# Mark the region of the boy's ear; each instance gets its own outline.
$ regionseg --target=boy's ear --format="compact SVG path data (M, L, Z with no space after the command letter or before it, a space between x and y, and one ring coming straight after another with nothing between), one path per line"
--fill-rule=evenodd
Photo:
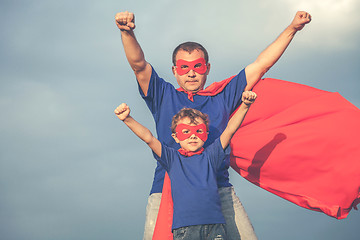
M176 133L172 133L172 136L176 142L176 143L180 143L179 139L177 138Z

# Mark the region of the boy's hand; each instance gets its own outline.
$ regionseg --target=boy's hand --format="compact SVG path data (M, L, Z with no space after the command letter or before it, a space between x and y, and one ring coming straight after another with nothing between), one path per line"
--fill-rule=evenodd
M254 104L255 100L257 97L256 93L251 91L244 91L242 95L242 100L245 105L250 106L253 102Z
M298 11L295 16L291 24L292 27L298 31L299 31L304 28L304 26L310 22L311 20L311 15L308 13L304 11Z
M133 13L132 12L124 11L126 12L121 12L116 14L115 17L116 24L121 31L133 31L131 30L135 29L135 17Z
M130 113L130 109L127 104L123 103L117 107L114 111L114 112L120 120L124 121L129 115Z

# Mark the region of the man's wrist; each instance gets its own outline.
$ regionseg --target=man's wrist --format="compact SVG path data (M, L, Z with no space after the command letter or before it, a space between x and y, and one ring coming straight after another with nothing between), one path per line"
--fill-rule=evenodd
M287 31L289 36L293 36L297 33L298 29L292 24L291 24L285 29L286 33Z
M120 29L121 34L122 36L126 36L127 37L128 36L133 37L135 35L133 31L133 29L128 30L124 29Z
M130 121L130 120L132 117L130 115L130 114L122 120L124 123Z

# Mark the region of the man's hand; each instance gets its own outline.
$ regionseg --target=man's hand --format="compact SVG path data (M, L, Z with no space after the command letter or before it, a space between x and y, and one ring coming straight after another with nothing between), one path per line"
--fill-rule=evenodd
M257 94L255 92L249 91L244 91L242 95L242 100L245 105L250 106L253 102L254 104L256 97L257 99Z
M124 121L129 115L130 113L130 109L126 103L123 103L117 107L114 111L114 112L120 120Z
M131 30L135 29L135 17L133 13L126 11L125 12L121 12L116 14L115 17L116 24L121 31L133 31Z
M308 13L304 11L298 11L295 16L291 24L289 25L291 26L297 31L299 31L304 28L304 26L310 22L311 20L311 15Z

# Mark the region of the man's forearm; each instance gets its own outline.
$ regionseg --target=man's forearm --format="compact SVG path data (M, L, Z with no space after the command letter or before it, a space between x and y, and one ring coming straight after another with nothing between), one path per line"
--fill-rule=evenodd
M146 62L145 57L140 45L137 40L133 31L121 31L121 36L122 42L127 59L131 67L135 73L143 71L145 68L147 63Z
M279 35L277 39L266 48L258 57L255 62L256 64L260 65L260 68L263 69L264 74L276 63L283 54L291 42L295 35L297 31L297 30L290 25Z
M247 79L247 85L245 90L250 90L255 85L257 81L261 79L266 72L276 63L283 54L291 42L295 35L297 31L299 31L307 24L311 21L311 15L306 12L300 11L296 13L295 17L289 26L280 34L276 40L272 43L258 56L256 60L245 68L245 71Z
M254 62L248 65L245 69L246 76L247 80L247 85L245 90L251 90L254 86L274 64L278 61L285 51L289 45L296 34L297 30L290 25L278 36L276 40L269 45L266 49L262 51Z

